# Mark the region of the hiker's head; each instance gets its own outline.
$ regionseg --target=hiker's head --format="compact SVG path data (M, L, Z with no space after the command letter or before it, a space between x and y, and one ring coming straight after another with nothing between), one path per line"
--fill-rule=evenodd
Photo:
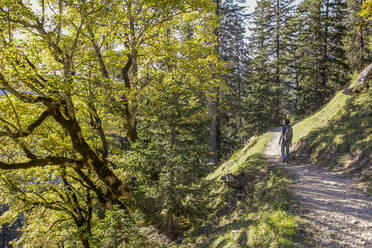
M290 124L290 119L285 119L285 124L288 125Z

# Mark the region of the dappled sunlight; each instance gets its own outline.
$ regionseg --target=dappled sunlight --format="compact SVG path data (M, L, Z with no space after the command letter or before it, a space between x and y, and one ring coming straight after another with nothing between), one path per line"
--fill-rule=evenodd
M352 243L356 246L351 247L369 247L372 243L372 234L370 230L372 229L372 196L368 197L363 195L350 178L340 177L335 173L311 164L299 164L293 163L283 167L294 177L291 189L294 197L303 205L305 213L301 215L322 238L321 242L324 242L330 245L348 246ZM267 146L265 158L276 166L281 167L284 165L279 160L280 156L280 152L277 145L277 140L280 133L273 133L271 137L271 142Z

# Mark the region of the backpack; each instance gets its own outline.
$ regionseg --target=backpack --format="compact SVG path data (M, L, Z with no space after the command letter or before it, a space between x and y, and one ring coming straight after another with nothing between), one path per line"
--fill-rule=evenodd
M283 134L283 139L287 141L287 142L291 142L291 141L293 137L293 130L291 126L290 125L286 125L285 127L284 136Z

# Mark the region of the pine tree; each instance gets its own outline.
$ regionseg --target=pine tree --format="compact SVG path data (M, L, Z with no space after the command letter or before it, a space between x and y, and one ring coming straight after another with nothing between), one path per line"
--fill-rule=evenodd
M222 75L225 90L221 92L221 106L219 110L221 137L221 145L220 145L222 156L227 154L238 146L252 134L252 130L246 127L249 123L247 95L248 86L247 75L250 69L249 60L249 49L245 35L245 21L247 17L244 12L245 8L241 6L235 1L229 0L222 2L221 6L220 45L220 58L229 64L229 70Z
M251 23L252 26L251 31L252 33L249 39L252 58L252 73L250 83L251 94L249 96L249 104L252 126L255 132L262 132L269 126L275 122L273 114L275 111L273 96L274 98L274 82L273 84L274 74L271 65L271 59L270 46L272 45L269 35L272 31L270 5L270 1L259 1L255 10L252 16Z
M345 8L345 4L341 1L333 1L309 0L301 3L298 9L300 21L302 24L302 28L299 33L299 37L298 44L301 54L298 71L301 91L299 95L301 110L304 114L314 111L326 102L333 94L337 90L347 83L348 79L348 70L345 52L340 44L341 40L345 37L345 18L344 14Z
M288 47L291 41L291 30L287 26L293 14L293 1L283 1L278 0L274 1L259 1L252 18L252 36L250 39L253 61L253 77L252 86L253 91L251 95L252 99L252 106L256 115L254 119L257 123L258 131L264 131L268 126L275 125L279 125L283 117L290 108L287 97L289 93L287 77L286 59L288 52ZM264 106L262 109L262 102Z

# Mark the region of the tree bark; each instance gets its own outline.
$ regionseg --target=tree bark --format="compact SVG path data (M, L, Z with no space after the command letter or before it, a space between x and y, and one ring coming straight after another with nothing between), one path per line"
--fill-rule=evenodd
M276 92L276 96L275 105L276 103L275 110L275 122L276 126L280 126L280 85L280 70L279 66L280 56L280 0L277 0L276 3L276 46L275 50L276 56L276 70L275 74Z
M322 56L320 68L320 75L321 83L322 87L326 87L328 79L327 65L328 55L328 29L329 21L328 23L329 15L329 0L326 0L325 5L326 3L324 26L324 31L322 49Z
M355 84L355 86L351 87L348 88L343 91L344 94L351 95L355 93L357 94L358 93L364 88L362 87L367 87L368 80L367 80L369 75L372 70L372 63L371 63L359 74Z
M217 112L218 98L218 88L216 87L213 92L214 94L213 99L211 99L209 107L209 114L211 118L210 128L209 143L209 163L217 163L218 157L218 136L217 138L218 132L218 119L217 121L218 116ZM219 35L220 31L218 26L214 32L215 32L217 43L215 47L216 53L219 55L220 39ZM216 9L215 13L218 19L219 17L220 19L220 0L216 0ZM217 76L215 74L211 76L214 78Z
M171 212L169 213L168 213L167 217L167 221L166 225L167 225L166 229L166 233L167 237L171 240L174 240L175 236L174 238L174 226L173 213Z
M81 239L82 244L84 248L90 248L89 242L88 239L89 238L83 237Z
M126 132L127 137L130 142L133 143L137 140L138 136L137 131L137 125L135 116L132 112L130 108L129 102L126 96L122 96L124 97L124 116L126 120L127 125ZM129 77L129 71L132 66L133 68L133 56L132 54L128 56L128 60L126 64L123 68L122 71L122 75L125 83L125 87L128 92L130 91L131 87L131 85Z

